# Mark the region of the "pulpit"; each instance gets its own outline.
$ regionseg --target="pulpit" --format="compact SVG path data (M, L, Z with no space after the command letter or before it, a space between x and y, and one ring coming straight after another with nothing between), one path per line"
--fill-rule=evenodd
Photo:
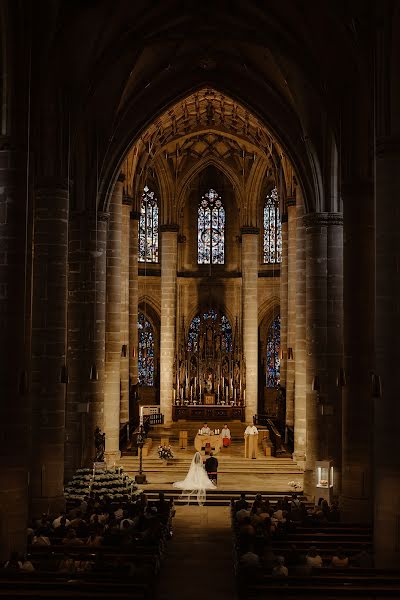
M215 394L213 393L205 393L204 396L204 404L207 405L214 405L215 403Z
M258 442L258 434L253 434L249 435L245 435L245 458L257 458Z

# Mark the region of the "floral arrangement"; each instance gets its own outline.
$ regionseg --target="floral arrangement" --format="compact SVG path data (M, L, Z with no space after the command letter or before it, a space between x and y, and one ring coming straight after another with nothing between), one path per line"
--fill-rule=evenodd
M142 490L138 489L134 480L125 473L121 467L105 470L96 470L85 468L78 469L70 482L64 487L64 496L67 501L79 499L80 500L94 492L99 494L101 499L105 495L114 500L120 500L125 496L132 496L141 494Z
M165 460L173 459L173 454L170 446L162 445L161 444L158 448L158 454L160 458L160 459Z
M302 489L302 485L300 482L296 481L290 481L289 483L288 481L288 486L296 491L300 490Z

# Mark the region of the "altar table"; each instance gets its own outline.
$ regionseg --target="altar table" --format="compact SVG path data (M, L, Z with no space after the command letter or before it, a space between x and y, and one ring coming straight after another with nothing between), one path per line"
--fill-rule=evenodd
M215 455L220 451L222 444L222 439L220 434L217 435L197 434L194 441L194 445L196 450L201 453L205 451L201 449L208 443L210 444L211 450Z

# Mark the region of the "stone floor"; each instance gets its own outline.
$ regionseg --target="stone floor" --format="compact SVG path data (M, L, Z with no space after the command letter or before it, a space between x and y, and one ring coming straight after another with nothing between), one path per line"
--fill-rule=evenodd
M167 554L161 570L157 600L236 600L233 568L232 545L232 539L229 507L202 506L177 506L175 516L173 520L173 536L168 546Z

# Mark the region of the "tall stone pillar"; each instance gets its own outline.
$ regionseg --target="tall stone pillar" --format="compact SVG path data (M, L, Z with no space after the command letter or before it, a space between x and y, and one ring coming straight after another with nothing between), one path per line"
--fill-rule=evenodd
M341 442L342 434L342 390L343 358L343 215L339 213L327 213L327 232L327 361L327 402L326 411L332 414L326 414L325 421L326 435L329 439L330 457L334 462L334 493L339 494L341 486L341 476L342 454Z
M400 214L398 201L400 190L400 146L399 139L392 139L379 140L377 147L376 214L376 304L375 327L376 355L376 375L380 377L381 385L381 397L376 397L374 409L375 421L375 439L374 490L375 494L374 533L375 565L379 568L398 568L400 540L399 536L400 510L395 498L400 478L400 439L399 432L400 414L397 354L400 337L400 251L399 246Z
M177 275L177 239L178 225L164 225L160 227L161 237L161 319L160 354L160 406L161 412L164 416L165 423L172 422L173 367L176 350L175 338L176 334L176 309L177 303L176 299Z
M342 192L344 212L344 288L343 296L344 306L344 363L346 375L346 385L343 389L342 400L342 484L341 511L344 519L349 521L370 522L372 509L371 465L372 461L372 428L371 373L373 369L373 360L374 346L373 342L374 326L374 223L373 184L358 182L351 185L342 186Z
M252 422L253 417L258 411L258 266L259 262L258 239L259 229L254 227L242 227L241 231L242 243L242 303L243 325L243 348L246 365L246 404L245 413L247 422Z
M130 243L129 266L129 350L129 375L132 386L136 386L138 382L138 292L138 233L139 213L135 211L131 211L130 216Z
M25 385L29 380L29 365L24 363L26 333L25 328L25 287L27 283L27 272L25 268L25 254L26 192L23 188L26 183L16 164L17 154L6 146L0 149L0 341L0 388L1 392L0 411L0 552L0 561L7 560L11 550L24 551L26 546L26 527L28 516L28 500L30 445L31 434L30 425L30 397Z
M296 241L297 218L296 209L296 197L287 198L288 221L287 226L287 307L288 311L287 326L287 348L292 350L290 357L287 350L286 377L286 425L292 427L294 423L295 381L295 363L296 357L295 353L296 335L296 313L297 309L296 302L296 270L297 272Z
M121 256L121 346L122 350L121 355L121 394L120 417L120 422L125 423L129 421L129 358L130 354L129 339L129 274L130 252L130 226L131 198L124 196L122 208L122 233Z
M84 392L84 397L89 409L86 436L87 442L84 448L85 465L92 463L95 457L94 432L97 426L104 431L105 352L106 308L106 273L107 237L109 213L98 211L96 224L96 214L93 214L89 224L90 230L90 237L89 248L90 260L88 265L87 292L89 303L91 307L90 320L91 324L84 375L82 385Z
M294 453L293 458L298 464L304 468L305 464L306 444L306 433L307 429L306 422L306 251L305 244L306 240L305 231L305 227L303 222L304 208L303 202L298 201L296 207L296 297L295 301L296 311L296 340L294 352L295 356L295 395L294 418Z
M68 195L66 187L59 181L46 178L36 190L35 199L32 319L32 379L34 422L34 442L32 476L32 507L35 514L48 510L53 511L64 505L63 489L64 469L64 438L66 391L66 381L61 383L62 369L66 364L67 324L67 289L68 229Z
M89 260L87 248L86 214L82 212L71 212L69 226L68 281L68 344L67 359L69 380L66 390L65 439L65 479L70 480L76 469L82 466L82 454L83 436L82 425L83 413L77 409L84 401L82 393L82 384L85 378L84 367L85 351L89 339L90 317L88 299L86 293L86 265Z
M288 215L283 213L281 225L282 237L282 260L280 266L280 350L280 385L286 389L287 379L287 343L288 321Z
M115 184L109 207L110 215L107 244L106 297L105 364L104 413L104 431L106 435L106 450L105 454L107 462L112 462L120 458L119 441L120 417L120 371L121 349L121 255L123 176L120 176Z
M327 310L327 233L325 215L320 213L306 214L304 220L306 231L306 353L306 413L307 423L306 460L304 480L304 491L313 496L315 492L315 461L325 459L324 433L322 429L321 408L321 391L313 389L318 381L322 389L326 382Z

